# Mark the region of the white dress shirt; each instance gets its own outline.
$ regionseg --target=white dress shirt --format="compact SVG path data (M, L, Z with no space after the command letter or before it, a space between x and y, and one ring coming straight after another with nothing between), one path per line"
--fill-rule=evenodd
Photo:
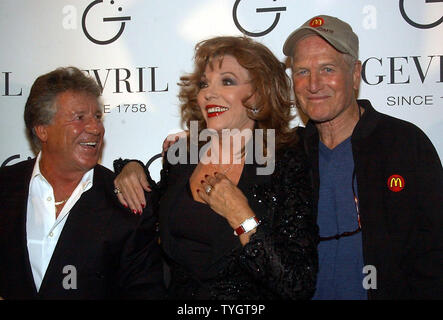
M36 160L29 187L29 192L27 208L26 230L27 240L27 245L32 272L37 291L39 291L44 276L61 233L70 211L82 194L91 188L93 184L93 168L83 175L82 179L66 202L58 217L56 219L56 212L54 192L52 187L41 173L39 167L41 157L41 153L39 153Z

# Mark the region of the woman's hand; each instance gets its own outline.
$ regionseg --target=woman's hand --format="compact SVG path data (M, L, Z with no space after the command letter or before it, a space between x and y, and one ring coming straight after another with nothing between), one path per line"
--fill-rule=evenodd
M207 203L215 212L226 218L228 222L234 230L240 226L245 220L255 215L248 203L247 199L240 189L235 185L223 174L219 173L215 173L215 175L206 175L204 180L201 181L202 189L198 189L197 192L201 199ZM250 232L242 234L239 238L243 245L249 242L249 236L255 232L255 229ZM210 192L205 191L210 189Z
M146 199L143 191L151 191L144 169L138 162L132 161L125 165L121 172L114 181L115 190L120 190L117 194L120 203L126 207L129 207L132 212L141 214L142 210L146 205Z

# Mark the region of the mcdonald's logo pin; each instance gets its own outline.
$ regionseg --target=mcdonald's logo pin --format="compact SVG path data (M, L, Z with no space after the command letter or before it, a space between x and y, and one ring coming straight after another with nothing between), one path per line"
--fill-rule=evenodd
M398 192L404 189L405 185L405 181L403 177L399 175L391 175L388 179L387 183L389 190L393 191L394 192Z
M324 19L320 17L316 17L312 19L311 20L309 24L310 26L316 28L314 27L319 27L323 25L324 23Z

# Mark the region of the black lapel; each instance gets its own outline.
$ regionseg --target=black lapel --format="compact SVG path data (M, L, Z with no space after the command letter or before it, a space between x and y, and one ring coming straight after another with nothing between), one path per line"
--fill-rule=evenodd
M36 159L30 160L29 165L27 169L23 183L24 188L23 188L22 192L23 197L21 201L17 202L22 206L17 212L20 212L20 220L21 226L20 226L22 237L22 241L21 245L23 249L21 250L24 254L25 276L26 286L32 291L32 295L35 296L37 293L37 288L36 288L32 272L27 244L27 233L26 229L27 213L27 205L29 193L29 186L31 177L35 163Z
M98 246L102 243L101 239L110 221L109 216L106 215L106 203L112 199L106 199L104 181L100 176L99 168L96 166L94 172L93 187L83 194L71 210L61 233L42 282L39 295L51 297L55 293L68 294L63 287L63 280L69 273L63 271L66 266L71 266L75 267L78 276L81 276L88 264L94 264L95 261L101 261L96 257L104 251Z

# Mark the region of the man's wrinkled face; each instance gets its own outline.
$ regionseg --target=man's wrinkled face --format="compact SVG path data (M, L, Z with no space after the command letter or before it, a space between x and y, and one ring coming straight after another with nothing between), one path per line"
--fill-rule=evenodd
M46 158L52 158L52 163L56 163L60 168L69 172L74 171L84 173L94 167L99 160L103 143L104 129L102 121L102 113L101 108L96 97L88 93L72 91L65 91L57 96L56 103L58 109L50 125L41 126L40 130L35 130L41 133L39 136L42 143L42 152Z
M298 41L294 49L292 64L292 76L295 95L298 101L298 105L307 116L315 122L321 123L335 120L345 115L347 110L355 101L355 90L358 90L360 80L361 64L358 62L351 66L345 59L345 55L339 52L323 39L319 36L312 35Z

